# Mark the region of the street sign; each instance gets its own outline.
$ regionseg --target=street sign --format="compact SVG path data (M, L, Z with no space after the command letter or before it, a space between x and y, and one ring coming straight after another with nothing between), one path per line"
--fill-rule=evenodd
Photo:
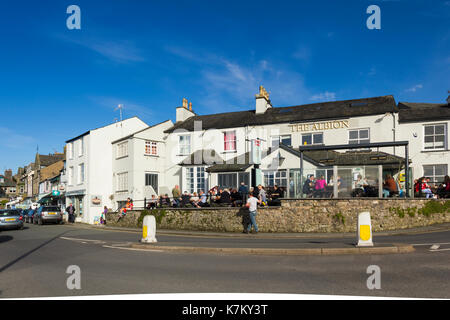
M59 196L60 195L60 191L56 190L53 190L52 192L52 196Z
M259 139L253 139L251 145L251 162L254 164L261 164L261 140Z

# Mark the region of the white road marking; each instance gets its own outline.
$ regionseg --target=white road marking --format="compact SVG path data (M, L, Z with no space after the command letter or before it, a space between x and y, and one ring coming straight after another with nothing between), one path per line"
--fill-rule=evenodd
M82 239L78 238L61 237L60 237L61 239L73 241L79 241L83 243L91 242L92 243L99 244L106 243L106 242L99 240Z
M446 245L450 244L450 242L446 242L448 243L433 243L417 244L412 244L412 246L425 246L440 245Z
M434 252L449 251L450 249L450 248L446 248L448 249L441 249L429 250L430 252Z
M431 250L436 250L440 248L440 245L439 244L435 244L431 246L430 249Z
M112 246L104 245L101 247L109 248L120 249L124 250L137 251L141 251L158 252L165 252L162 250L151 249L147 249L129 248L117 246Z

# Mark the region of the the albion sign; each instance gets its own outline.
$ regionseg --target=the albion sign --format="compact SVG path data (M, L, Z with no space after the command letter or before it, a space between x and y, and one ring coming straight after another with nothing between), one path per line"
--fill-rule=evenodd
M315 122L303 124L298 124L288 125L292 128L292 132L299 132L318 131L329 130L334 129L349 128L349 120L332 120L334 121L319 122Z

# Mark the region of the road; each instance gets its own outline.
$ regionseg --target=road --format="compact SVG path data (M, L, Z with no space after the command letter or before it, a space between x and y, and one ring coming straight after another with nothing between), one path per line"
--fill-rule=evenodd
M375 242L380 244L397 243L415 244L416 252L405 254L371 255L301 256L276 256L191 253L156 251L135 251L127 247L127 243L135 243L141 238L139 233L111 230L105 230L69 225L47 225L41 226L26 224L24 230L0 231L0 298L43 297L53 297L81 295L141 294L152 293L282 293L336 295L431 298L450 298L450 231L433 232L418 234L390 235L375 237ZM355 239L351 237L307 238L221 237L197 237L174 235L157 235L158 245L275 248L315 247L320 246L351 246ZM81 271L81 290L68 290L66 269L72 265L79 266ZM375 264L381 269L381 289L367 289L367 267ZM434 244L439 244L433 251L429 248Z

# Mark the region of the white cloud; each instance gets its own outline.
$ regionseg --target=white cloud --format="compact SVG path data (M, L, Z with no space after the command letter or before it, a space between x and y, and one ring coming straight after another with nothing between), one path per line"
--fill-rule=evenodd
M179 49L171 47L165 49L170 53L196 64L199 70L198 85L202 87L204 94L196 98L195 105L201 105L207 108L208 113L233 111L240 110L244 107L248 109L254 107L254 96L258 91L261 84L270 92L273 92L270 97L272 101L276 106L285 105L295 105L307 101L305 97L309 96L305 88L302 75L277 65L273 65L270 60L264 59L244 64L232 60L227 58L205 52L198 54L187 51L185 48Z
M311 98L310 96L310 100L315 101L330 101L336 100L336 95L334 92L330 92L326 91L325 92L314 95Z
M8 128L4 127L0 127L0 146L13 149L19 149L28 148L31 144L36 142L36 141L33 137L20 134L15 132Z
M423 85L422 84L418 84L410 88L405 90L405 92L415 92L419 89L422 89L423 87Z
M77 39L69 37L58 35L56 37L64 41L84 47L114 62L123 64L124 63L142 62L146 60L145 59L138 48L137 48L133 42L129 41L108 41L96 39L95 38Z
M303 46L299 48L294 52L293 57L298 60L301 60L307 62L310 60L311 56L311 50L307 47ZM331 37L329 32L328 36Z

